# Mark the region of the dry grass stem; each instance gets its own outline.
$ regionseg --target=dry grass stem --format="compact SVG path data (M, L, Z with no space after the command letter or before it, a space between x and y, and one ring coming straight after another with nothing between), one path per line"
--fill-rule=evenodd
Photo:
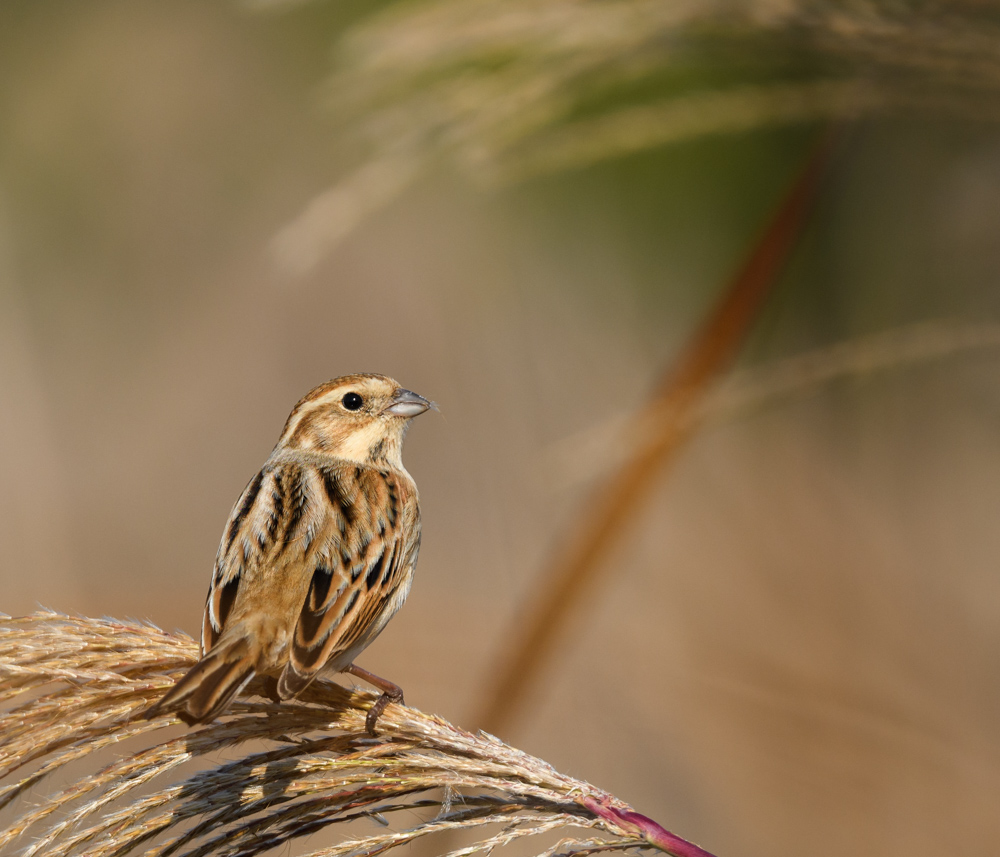
M539 853L569 855L634 848L659 850L682 857L711 857L601 790L558 773L548 765L483 733L464 732L439 718L400 706L390 706L380 721L380 737L370 738L364 728L365 711L376 695L349 691L331 682L319 681L293 704L241 697L225 717L203 728L179 731L177 718L137 719L195 662L199 646L190 638L141 624L78 618L42 611L27 617L0 620L0 807L6 820L0 828L0 853L20 853L26 857L115 857L126 854L247 857L285 847L293 840L339 824L340 841L311 852L312 857L375 855L417 839L462 830L475 832L475 842L452 851L450 857L465 857L525 838L544 836ZM90 759L88 773L66 786L68 767ZM358 826L373 820L388 826L374 834ZM581 833L549 847L551 833ZM251 685L247 692L252 698L262 687Z

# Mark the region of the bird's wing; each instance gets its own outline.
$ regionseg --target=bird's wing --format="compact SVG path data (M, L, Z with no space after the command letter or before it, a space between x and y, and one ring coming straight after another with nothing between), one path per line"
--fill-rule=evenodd
M404 474L350 466L322 468L320 476L337 537L329 541L330 549L319 553L312 570L308 591L300 612L291 643L289 665L279 683L279 694L295 695L328 663L340 670L376 636L405 598L419 540L416 498L411 483Z
M274 478L265 470L261 470L250 480L234 507L227 522L220 545L204 611L201 642L203 656L209 652L221 636L249 566L258 562L263 547L256 525L263 509L257 508L273 502L271 486L264 486Z
M211 650L230 624L239 619L264 621L277 630L284 624L290 629L300 608L312 562L329 554L337 554L344 534L338 523L338 510L332 510L324 492L320 467L307 461L283 461L268 464L249 482L232 510L221 540L203 619L202 636L203 655Z

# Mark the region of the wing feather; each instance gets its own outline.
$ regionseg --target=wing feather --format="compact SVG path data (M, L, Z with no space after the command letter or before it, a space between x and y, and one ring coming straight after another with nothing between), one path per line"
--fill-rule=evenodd
M409 553L404 542L413 536L398 514L398 496L402 494L397 475L368 468L329 468L322 480L329 498L352 497L354 503L348 512L335 506L347 523L342 537L327 558L342 582L335 592L327 584L327 575L315 572L298 620L291 647L289 667L298 677L286 683L292 687L303 687L323 666L345 667L339 662L353 651L364 647L383 626L385 614L395 603L393 588L390 583L398 578L402 558Z
M218 553L204 614L202 629L202 651L205 655L221 638L236 607L241 604L246 590L278 564L277 560L300 536L304 545L317 525L311 510L305 483L306 470L294 464L286 463L278 467L265 467L252 478L231 512Z

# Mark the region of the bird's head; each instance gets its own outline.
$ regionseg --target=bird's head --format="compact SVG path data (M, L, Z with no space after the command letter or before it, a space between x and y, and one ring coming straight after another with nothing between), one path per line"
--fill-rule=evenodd
M433 407L433 403L419 395L403 388L391 378L374 374L358 374L337 378L312 390L297 403L285 425L277 449L313 451L360 463L379 464L401 467L401 448L409 420Z

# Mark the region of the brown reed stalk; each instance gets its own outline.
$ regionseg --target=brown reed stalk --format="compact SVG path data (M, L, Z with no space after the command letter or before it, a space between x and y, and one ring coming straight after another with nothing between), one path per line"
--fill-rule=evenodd
M659 850L677 857L712 857L602 790L559 773L550 766L487 735L463 731L437 717L394 705L380 719L377 739L365 732L365 712L375 694L349 691L329 681L318 681L297 702L280 703L241 697L226 716L201 729L177 731L180 721L170 715L149 721L139 718L195 661L199 647L191 638L138 623L76 618L48 611L20 618L0 617L0 811L8 820L0 826L0 853L37 857L121 857L125 854L248 857L277 849L298 838L337 824L344 834L340 842L311 852L310 857L367 857L419 839L462 830L475 832L474 843L451 851L449 857L464 857L521 839L547 834L565 837L538 852L547 857L581 855L634 848ZM90 770L72 785L57 785L71 763L90 765ZM359 832L359 824L372 819L388 825L380 833ZM203 769L185 775L182 766L199 761ZM116 752L111 761L99 761L109 748ZM250 685L251 698L263 687Z
M779 275L814 204L833 143L833 133L822 134L793 183L711 313L664 376L645 407L637 413L626 435L634 443L623 465L593 489L583 511L562 544L558 545L549 568L539 576L526 622L519 612L518 631L505 636L515 644L503 654L486 694L486 704L474 722L495 733L504 731L524 704L527 694L551 655L552 646L608 566L603 561L628 525L636 523L642 506L663 470L694 431L703 403L725 370L729 368Z

